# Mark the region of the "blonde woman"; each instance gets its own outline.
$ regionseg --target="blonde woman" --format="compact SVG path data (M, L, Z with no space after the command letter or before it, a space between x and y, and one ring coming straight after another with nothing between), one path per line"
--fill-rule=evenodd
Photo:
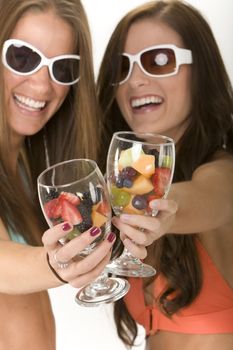
M37 177L47 166L67 159L83 157L96 159L98 148L98 110L96 102L91 52L91 45L88 24L81 2L77 0L0 0L0 44L1 54L0 77L1 86L0 117L0 283L0 350L18 349L55 350L55 326L47 289L69 282L73 287L81 287L98 276L109 259L113 236L103 242L94 253L81 261L73 262L72 257L93 241L100 232L94 227L62 248L58 243L59 238L72 231L72 223L66 222L49 230L42 216L38 201L36 181Z

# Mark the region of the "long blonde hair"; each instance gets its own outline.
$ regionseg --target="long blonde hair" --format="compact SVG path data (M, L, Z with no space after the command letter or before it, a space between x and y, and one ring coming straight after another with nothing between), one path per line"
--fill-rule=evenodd
M36 190L36 179L39 174L49 163L53 164L60 161L77 157L97 159L100 124L97 105L93 67L91 39L87 17L80 0L25 0L21 1L15 0L8 1L0 0L0 46L1 50L5 40L9 38L17 22L26 12L33 11L47 12L52 10L72 27L77 54L81 55L80 72L81 77L78 83L72 86L64 102L60 108L43 129L36 134L25 139L24 152L27 161L31 182L31 189L30 198L23 190L18 176L11 173L9 161L11 157L9 139L10 131L7 121L7 113L5 104L4 91L3 66L0 66L0 79L2 86L0 90L0 189L1 193L0 204L1 218L4 224L23 235L30 244L39 244L41 240L41 230L46 227L42 217L38 223L41 213L38 202ZM21 167L25 168L25 161L20 158ZM40 233L37 231L40 226Z

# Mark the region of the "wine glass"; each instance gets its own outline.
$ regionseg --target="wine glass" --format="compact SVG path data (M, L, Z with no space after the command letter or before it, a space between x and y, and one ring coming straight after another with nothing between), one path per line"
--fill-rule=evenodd
M157 215L157 210L152 210L149 206L149 202L154 199L163 198L167 196L173 178L175 159L175 150L174 141L170 138L159 134L126 132L114 132L108 152L107 161L107 184L110 195L110 199L113 210L117 217L122 213L155 216ZM155 275L156 271L152 266L145 264L140 260L132 256L125 247L122 255L107 265L107 270L113 274L131 277L149 277Z
M49 226L52 227L66 220L72 224L74 229L59 241L63 244L80 235L93 226L101 228L101 235L82 251L78 256L84 257L91 253L100 242L110 233L111 225L111 208L106 184L103 176L97 165L93 160L85 159L72 159L54 165L48 168L41 173L38 178L38 190L39 198L43 213ZM85 306L96 306L102 303L107 303L112 302L122 297L128 292L129 284L125 279L108 277L107 272L103 272L95 281L84 287L79 290L75 299L78 304Z

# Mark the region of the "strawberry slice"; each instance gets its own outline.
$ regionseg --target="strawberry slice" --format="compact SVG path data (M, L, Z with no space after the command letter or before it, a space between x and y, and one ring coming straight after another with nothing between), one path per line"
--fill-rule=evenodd
M61 204L59 198L56 198L49 201L50 202L45 203L44 208L44 210L49 219L56 219L60 217L61 215Z
M65 199L60 200L62 209L61 210L61 216L64 221L67 221L74 225L76 225L80 224L83 220L83 219L79 211L76 207L76 206L71 203Z
M155 194L161 198L165 193L166 188L170 180L171 172L170 168L160 167L162 168L156 168L155 171L154 175L152 177L152 181L154 188L154 190Z
M58 197L62 200L64 199L71 203L71 204L76 205L80 204L80 198L74 194L69 192L61 192L60 196Z

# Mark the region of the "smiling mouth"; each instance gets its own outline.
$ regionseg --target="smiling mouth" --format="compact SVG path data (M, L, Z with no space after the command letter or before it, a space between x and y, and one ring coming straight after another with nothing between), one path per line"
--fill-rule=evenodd
M46 104L46 101L43 101L35 100L31 98L16 94L14 94L14 99L17 104L21 107L22 107L31 111L40 111L45 108Z
M164 100L160 97L156 96L150 96L141 98L135 99L134 98L131 102L131 107L134 108L140 109L140 108L149 106L150 105L160 105L163 101Z

